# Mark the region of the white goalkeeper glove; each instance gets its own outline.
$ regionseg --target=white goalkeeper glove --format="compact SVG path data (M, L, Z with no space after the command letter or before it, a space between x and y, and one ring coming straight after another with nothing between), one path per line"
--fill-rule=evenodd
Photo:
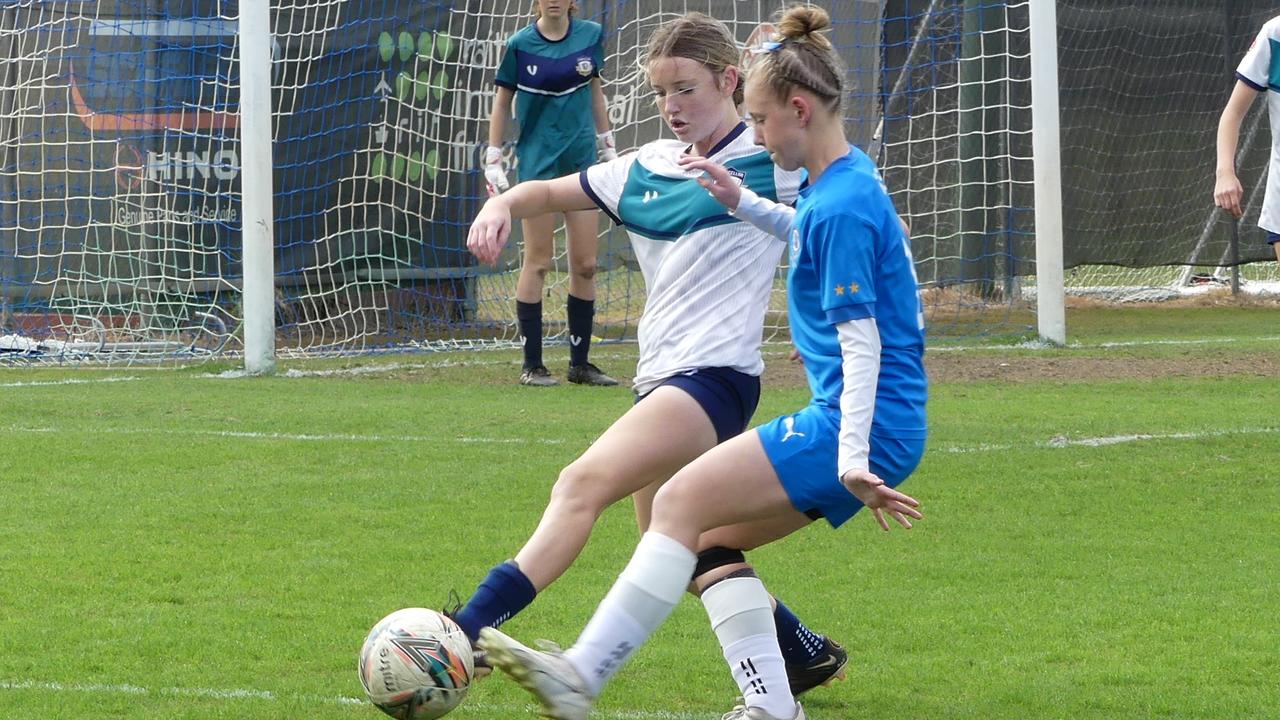
M613 134L609 129L605 131L597 134L596 138L599 157L601 162L607 162L616 159L618 155L616 149L615 140Z
M510 184L502 165L502 153L499 147L489 146L485 152L484 173L486 180L487 190L490 197L494 197L510 188Z

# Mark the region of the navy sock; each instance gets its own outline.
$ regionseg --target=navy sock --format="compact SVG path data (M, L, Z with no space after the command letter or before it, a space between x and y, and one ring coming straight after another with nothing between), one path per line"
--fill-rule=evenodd
M591 339L594 314L594 301L584 300L569 294L567 301L567 311L570 348L570 366L582 365L587 363Z
M543 365L542 354L543 327L542 320L542 302L528 303L516 300L516 311L519 328L523 341L523 350L524 356L523 369L527 370Z
M825 643L824 638L809 629L777 598L774 615L778 638L783 657L787 665L803 665L813 661L818 655Z
M511 562L506 562L492 568L487 576L464 606L455 614L454 619L474 643L482 627L497 627L532 603L536 595L536 591L531 581Z

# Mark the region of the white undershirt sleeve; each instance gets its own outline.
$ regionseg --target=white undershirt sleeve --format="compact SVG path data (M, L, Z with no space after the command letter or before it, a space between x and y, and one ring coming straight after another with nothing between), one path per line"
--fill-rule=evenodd
M748 188L742 188L738 208L730 210L729 214L739 218L784 241L789 240L788 235L796 213L793 207L761 197Z
M841 478L851 470L867 470L869 466L869 434L873 417L880 364L881 342L875 318L864 318L840 323L836 327L842 352L843 390L840 400L841 416L838 456L838 473Z

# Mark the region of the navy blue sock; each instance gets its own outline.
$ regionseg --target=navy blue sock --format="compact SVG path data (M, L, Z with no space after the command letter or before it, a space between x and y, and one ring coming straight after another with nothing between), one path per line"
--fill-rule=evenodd
M492 568L487 576L464 606L455 614L454 619L474 643L483 627L497 627L533 602L536 591L531 581L511 562L506 562Z
M570 366L587 364L592 332L594 313L594 301L584 300L569 294L567 300L567 314L570 345Z
M825 643L824 638L809 629L777 598L774 616L779 643L785 663L789 665L803 665L813 661L818 655Z
M523 340L523 351L524 357L522 369L527 370L543 365L542 354L543 329L541 301L534 303L527 303L516 300L516 311L519 329Z

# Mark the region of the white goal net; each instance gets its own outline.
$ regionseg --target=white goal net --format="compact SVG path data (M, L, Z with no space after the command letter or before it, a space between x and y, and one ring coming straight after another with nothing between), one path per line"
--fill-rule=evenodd
M125 361L234 355L243 352L241 168L237 3L210 0L175 3L158 0L5 0L0 3L0 63L4 76L0 117L0 357ZM511 344L517 339L513 298L521 254L515 241L495 270L477 265L465 250L465 232L484 196L479 162L486 140L494 77L506 37L531 21L530 0L394 0L377 4L342 0L275 0L271 2L276 353L285 356ZM1022 299L1033 256L1026 1L980 3L967 0L832 0L833 37L849 68L848 136L880 161L899 210L910 223L932 334L967 335L1026 331L1034 322L1034 306ZM650 30L669 18L697 9L725 21L744 45L760 37L780 3L763 0L581 0L579 15L600 22L606 30L606 97L621 151L669 134L651 104L639 62ZM622 232L601 221L596 333L603 341L632 339L644 302L644 286ZM561 249L544 298L549 343L562 339L568 264ZM785 304L780 273L766 336L785 340Z

